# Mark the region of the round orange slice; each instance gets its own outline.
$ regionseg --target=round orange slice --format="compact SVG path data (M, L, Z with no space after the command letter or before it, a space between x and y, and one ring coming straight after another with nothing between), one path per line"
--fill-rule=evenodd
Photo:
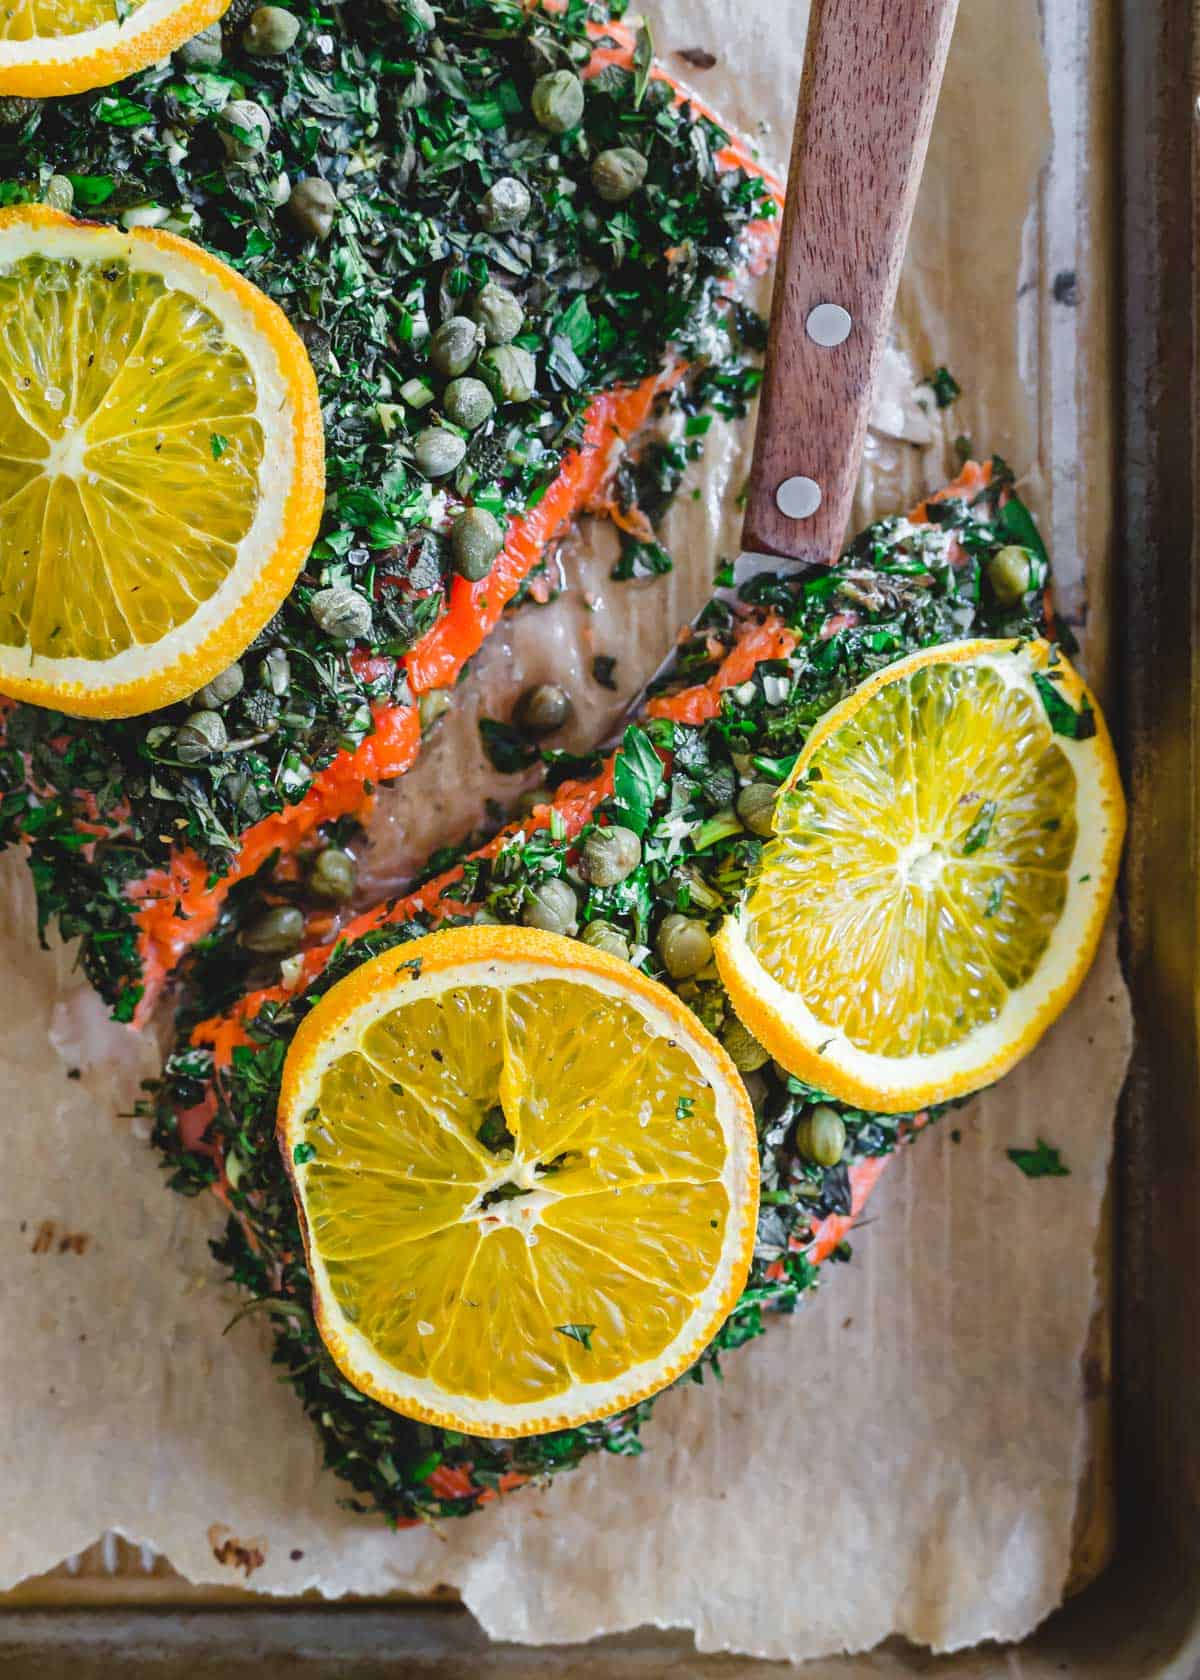
M61 97L107 86L154 63L221 18L231 0L9 0L0 11L0 95L40 98Z
M237 658L286 597L318 533L324 490L323 432L315 378L304 346L276 305L219 259L168 232L83 223L42 205L0 210L0 693L71 713L111 718L149 711L188 696Z
M870 1110L900 1114L974 1091L998 1078L1029 1051L1074 995L1094 955L1114 888L1124 827L1124 802L1112 744L1103 719L1073 667L1049 644L978 640L922 650L869 679L829 712L810 736L775 806L774 830L740 911L726 922L715 941L719 970L739 1018L787 1069L821 1091Z
M484 1437L517 1436L572 1426L625 1408L668 1385L697 1359L736 1303L749 1270L757 1217L758 1159L753 1109L728 1054L674 995L625 963L573 940L523 928L490 926L440 931L372 959L331 989L304 1021L287 1054L280 1105L279 1138L300 1209L319 1329L337 1365L358 1390L409 1416Z

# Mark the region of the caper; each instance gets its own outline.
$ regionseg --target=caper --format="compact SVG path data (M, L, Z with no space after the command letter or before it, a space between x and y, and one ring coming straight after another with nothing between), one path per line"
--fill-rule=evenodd
M181 762L190 764L199 763L222 752L227 744L227 731L223 720L217 712L210 710L200 710L189 715L176 731L174 738L174 754Z
M529 901L522 910L522 922L527 926L562 935L573 935L577 927L577 900L571 888L564 880L552 878L541 883L535 888Z
M411 19L418 29L424 32L432 31L436 26L436 15L429 0L403 0L403 9Z
M453 423L473 432L488 420L494 409L494 400L486 385L476 378L462 377L450 381L444 393L442 405L445 416Z
M436 372L449 379L465 373L474 361L483 343L483 333L478 324L466 316L456 315L445 320L432 335L428 349L429 360Z
M531 735L548 735L563 726L571 715L573 708L571 698L561 686L554 684L539 684L525 691L519 698L514 711L514 719L523 731Z
M622 931L612 923L602 920L596 920L589 923L583 930L580 936L582 941L591 947L628 962L632 953L632 946Z
M446 477L457 469L465 456L467 447L465 440L452 431L439 426L430 426L419 432L414 441L414 457L417 467L428 477L434 479Z
M329 182L317 175L303 178L292 187L286 202L287 215L302 238L325 241L330 235L338 205L336 192Z
M457 573L469 581L478 581L487 575L493 562L504 547L505 530L493 515L478 506L467 509L456 518L451 529L450 538L454 567Z
M709 964L712 958L712 943L704 922L673 912L666 917L659 930L656 943L659 954L668 973L674 979L691 979Z
M211 711L237 697L244 687L244 677L240 664L234 663L224 671L219 673L200 689L193 699L200 709Z
M368 635L372 624L372 610L369 602L360 592L350 586L332 586L317 591L310 600L309 612L319 629L328 636L345 641L355 640Z
M770 1059L768 1052L736 1017L731 1016L727 1020L721 1034L721 1040L735 1066L743 1073L753 1073L765 1065Z
M755 781L740 790L736 802L737 815L746 828L756 835L765 837L773 834L773 816L779 790L773 784L763 781Z
M37 110L41 103L38 99L12 95L0 99L0 129L14 129L21 125Z
M278 906L269 910L241 930L239 941L245 949L263 955L286 955L296 950L304 940L305 918L300 909L290 906Z
M532 204L531 194L522 181L508 176L495 180L483 196L479 206L479 220L486 231L496 233L512 230L520 226L528 217Z
M175 56L183 67L189 69L209 68L219 63L223 55L221 24L213 23L176 49Z
M271 131L270 119L261 105L251 100L233 100L224 106L218 116L218 130L227 156L233 161L250 162L267 147Z
M987 580L998 603L1003 606L1014 606L1031 587L1031 567L1028 553L1023 547L1008 544L988 559L985 569Z
M287 53L295 45L300 29L300 20L292 13L278 6L259 5L252 13L242 38L242 44L247 53L256 57L277 57Z
M450 706L450 697L445 689L430 689L420 695L417 704L418 718L422 732L426 732L443 716Z
M591 177L595 189L600 198L609 203L618 203L629 199L644 183L648 170L648 161L640 152L628 145L601 152L592 162Z
M521 820L532 815L538 806L546 804L546 789L541 787L524 790L516 800L515 811L516 818Z
M642 856L642 845L638 836L631 830L618 824L603 828L597 828L585 839L581 854L581 869L590 885L602 888L614 886L625 880L640 864Z
M287 694L290 688L290 661L283 648L275 647L268 651L260 666L260 679L273 695L281 697Z
M315 896L323 900L333 902L345 902L353 897L357 883L357 866L351 854L339 848L330 846L324 849L315 860L308 876L308 888Z
M584 114L585 96L582 82L574 72L564 69L547 73L536 80L532 91L531 106L536 123L551 133L563 134L579 124Z
M511 291L496 282L488 281L481 289L475 300L473 308L474 319L483 330L488 345L502 345L511 342L521 330L525 319L523 306Z
M796 1127L796 1145L800 1153L807 1159L822 1167L829 1168L836 1166L842 1159L846 1142L846 1128L842 1117L830 1106L820 1103L801 1118Z
M56 174L51 177L44 190L44 201L48 206L61 211L70 212L74 203L74 187L69 178Z
M528 350L514 344L503 344L486 349L479 358L478 371L498 401L513 402L526 402L533 396L536 388L537 366L535 358Z

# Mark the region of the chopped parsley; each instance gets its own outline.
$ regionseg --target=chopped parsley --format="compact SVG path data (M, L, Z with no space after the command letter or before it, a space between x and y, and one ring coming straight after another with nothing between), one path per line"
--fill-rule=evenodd
M1058 1149L1039 1138L1034 1148L1011 1148L1006 1151L1007 1158L1016 1165L1026 1177L1035 1178L1069 1176L1070 1169L1062 1160Z

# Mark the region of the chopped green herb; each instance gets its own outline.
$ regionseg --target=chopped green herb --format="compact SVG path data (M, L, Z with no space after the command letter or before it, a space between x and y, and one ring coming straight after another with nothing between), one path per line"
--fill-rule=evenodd
M964 856L972 855L985 847L990 837L997 810L997 801L988 799L983 802L963 841L962 852Z
M961 387L956 379L945 366L940 365L921 382L932 390L938 409L944 409L952 405L961 394Z
M1063 1163L1058 1149L1049 1145L1039 1137L1035 1148L1030 1149L1014 1148L1006 1150L1007 1157L1029 1178L1069 1176L1069 1168Z
M591 1338L597 1328L596 1324L581 1324L571 1323L555 1326L556 1332L580 1343L586 1351L591 1351Z
M1096 723L1094 710L1085 694L1081 709L1077 711L1064 697L1051 679L1040 672L1033 672L1033 680L1053 731L1070 739L1083 740L1094 737L1096 733Z

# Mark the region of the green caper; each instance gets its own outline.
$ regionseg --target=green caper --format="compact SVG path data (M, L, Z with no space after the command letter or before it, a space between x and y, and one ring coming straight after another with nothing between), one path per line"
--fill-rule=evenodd
M537 806L546 804L547 795L544 787L540 787L526 790L520 794L516 802L514 813L517 819L523 819L532 815Z
M439 426L429 426L418 433L413 445L415 463L421 472L433 479L446 477L457 469L462 462L467 450L466 441L452 431Z
M303 178L292 187L286 202L287 215L302 238L325 241L330 235L338 205L337 195L331 184L318 175Z
M477 295L473 308L474 319L483 330L488 345L502 345L511 342L521 330L524 323L524 310L519 300L508 290L497 282L488 281Z
M176 49L175 57L184 68L191 69L210 68L220 62L223 54L221 24L213 23Z
M471 506L456 518L451 529L450 538L455 571L469 581L478 581L487 575L493 562L504 547L505 531L499 521L485 509Z
M426 732L443 716L450 706L450 696L445 689L430 689L421 694L417 702L418 718L422 732Z
M632 953L632 946L622 931L612 923L602 920L596 920L589 923L583 930L580 936L582 941L591 947L628 962Z
M247 53L255 57L275 57L285 55L295 44L300 31L300 20L292 13L278 6L259 5L252 13L242 38L242 44Z
M773 834L773 817L779 788L765 781L755 781L740 790L736 802L736 812L743 825L754 834L765 837Z
M709 964L713 954L711 938L703 922L677 913L672 913L666 917L659 930L656 943L659 954L669 975L678 980L692 978Z
M801 1118L796 1127L796 1145L802 1156L825 1168L835 1167L841 1160L846 1146L846 1128L842 1117L830 1106L820 1103Z
M584 842L581 854L581 869L586 880L593 886L603 888L614 886L625 880L640 864L642 856L642 842L633 831L620 825L612 825L607 827L594 829Z
M602 151L593 161L591 168L592 183L599 197L609 203L620 203L630 198L644 183L648 170L648 160L639 152L628 145Z
M1008 544L988 559L985 569L987 580L998 603L1003 606L1015 606L1030 587L1032 575L1029 555L1023 547Z
M461 377L450 381L443 395L442 407L447 420L472 432L485 423L494 411L494 400L486 385L476 378Z
M483 333L478 324L466 316L456 315L445 320L432 335L428 349L429 359L435 371L445 378L453 378L466 372L474 361L483 343Z
M233 161L249 162L266 149L271 133L271 124L267 113L259 103L248 100L233 100L223 107L217 119L220 137L227 156Z
M484 194L479 204L479 220L486 231L496 233L508 231L519 227L528 217L532 204L532 197L524 183L513 177L499 177Z
M277 647L269 649L260 666L260 679L274 696L281 697L288 693L291 683L290 661L284 649Z
M235 663L214 677L198 691L193 700L199 708L206 711L211 711L237 697L242 691L244 684L244 676L240 665Z
M181 762L191 764L200 763L222 752L226 748L228 738L225 723L217 712L210 710L200 710L189 715L176 731L173 742L175 755Z
M52 176L45 186L43 197L45 203L52 208L65 212L70 212L74 204L74 187L70 179L65 176L56 174Z
M539 684L525 691L518 700L514 712L514 720L525 733L536 736L547 735L562 727L571 715L573 708L570 696L561 686L554 684Z
M357 866L352 854L333 846L324 849L315 860L308 877L308 888L318 899L338 903L347 901L353 897L357 883Z
M729 1016L721 1033L721 1040L735 1066L743 1073L754 1073L770 1060L768 1052L736 1017Z
M278 906L269 910L242 929L238 940L245 949L263 955L287 955L299 948L304 938L305 918L300 909L290 906Z
M577 930L577 900L571 888L564 880L553 878L543 882L535 888L529 901L523 908L521 918L524 925L550 932L570 936Z
M532 90L531 107L536 122L550 133L563 134L579 124L584 114L585 98L583 85L579 77L571 71L563 69L547 73L537 80Z
M364 637L369 633L372 623L372 612L370 604L362 594L352 587L338 585L317 590L309 602L309 612L318 628L325 634L336 639L348 641Z
M42 102L34 98L11 95L0 99L0 129L14 129L22 125L38 108Z
M526 402L535 394L537 375L537 363L531 352L514 344L503 344L486 349L479 358L478 371L498 401L511 402Z

